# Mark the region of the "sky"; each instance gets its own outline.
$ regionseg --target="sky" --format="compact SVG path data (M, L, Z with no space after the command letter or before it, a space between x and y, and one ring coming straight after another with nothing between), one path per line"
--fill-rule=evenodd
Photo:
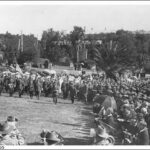
M55 30L63 31L68 34L72 29L73 31L73 26L78 25L76 26L86 27L86 33L91 33L110 32L115 31L119 29L130 30L130 31L141 30L150 31L150 5L120 5L104 5L100 4L98 5L94 4L90 5L86 5L86 3L83 5L77 4L79 5L68 4L70 5L56 5L58 4L52 5L51 4L45 5L44 3L40 5L29 4L27 5L20 4L20 5L16 4L10 5L0 4L0 33L5 33L7 31L13 34L20 34L22 30L23 34L33 34L39 38L41 38L42 32L47 29L52 28Z

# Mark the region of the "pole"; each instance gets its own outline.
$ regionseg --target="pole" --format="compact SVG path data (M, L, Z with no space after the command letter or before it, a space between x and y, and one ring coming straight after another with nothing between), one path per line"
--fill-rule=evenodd
M23 52L23 35L21 30L21 52Z

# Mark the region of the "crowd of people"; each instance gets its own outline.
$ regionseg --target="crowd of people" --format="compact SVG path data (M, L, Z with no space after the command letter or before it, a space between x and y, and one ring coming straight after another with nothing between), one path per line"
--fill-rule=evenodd
M24 93L29 94L31 100L35 96L40 100L40 96L51 97L53 98L53 103L57 104L58 97L65 99L70 99L73 104L75 100L82 101L88 103L94 102L95 98L102 95L106 95L114 98L116 103L116 108L110 106L105 108L99 103L94 103L94 111L97 115L96 120L102 120L114 129L118 128L119 130L115 134L119 134L116 136L122 136L123 140L127 134L132 136L128 137L128 144L143 145L149 145L150 125L150 102L149 104L150 96L150 90L149 88L150 84L150 80L145 78L131 78L131 76L120 76L116 74L115 78L108 78L106 74L81 74L79 75L63 73L55 74L47 76L41 76L37 73L31 73L27 75L13 75L10 73L7 74L3 73L0 78L0 93L4 92L8 92L12 97L15 92L18 92L20 98ZM112 133L113 137L114 133Z
M114 82L114 80L107 79L105 82L106 84L107 90L101 90L97 96L102 97L99 95L103 94L115 99L116 104L116 108L115 105L114 105L106 107L98 103L93 104L95 105L95 106L93 111L98 114L95 120L98 125L106 126L101 124L101 121L105 121L103 122L110 127L110 132L108 131L111 135L116 136L118 136L121 141L117 144L130 145L149 145L150 127L150 96L149 98L150 92L149 88L150 82L150 80L145 78L141 79L142 78L138 79L132 81L127 79L130 79L128 78L118 78L118 82Z
M63 97L61 98L66 99L70 98L73 104L76 97L78 100L82 100L86 102L88 101L87 97L88 89L87 81L81 78L84 76L78 75L64 74L53 74L46 76L41 76L37 73L32 73L21 75L22 74L3 73L0 77L0 94L3 93L8 93L12 97L14 93L18 93L19 97L21 98L23 94L25 94L29 95L31 99L35 96L40 100L40 96L51 97L52 97L55 104L57 103L58 96L59 97Z

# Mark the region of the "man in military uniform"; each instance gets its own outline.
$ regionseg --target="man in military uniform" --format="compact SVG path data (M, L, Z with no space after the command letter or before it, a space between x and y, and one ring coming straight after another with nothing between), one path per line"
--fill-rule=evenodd
M63 95L63 99L66 99L68 97L68 93L69 87L68 82L64 80L61 86L61 88Z
M88 91L88 87L85 80L84 82L83 80L82 90L81 88L82 92L82 100L86 102L84 103L87 103L87 99Z
M12 116L8 116L7 120L3 123L0 124L0 145L23 145L25 144L24 139L19 131L16 127L16 125L18 121L18 119Z
M25 87L24 80L21 78L19 78L18 81L18 92L20 99L23 94L24 88Z
M36 95L38 100L39 100L41 93L42 87L42 83L39 77L38 78L38 74L37 74L35 79L34 82L35 95Z
M9 86L9 95L12 96L13 95L16 84L16 82L14 78L10 75L10 79L8 84Z
M76 91L75 87L73 83L70 83L70 89L69 87L71 102L72 100L72 105L74 103L75 95L76 95Z
M32 100L34 93L34 83L32 78L30 74L29 81L29 91L30 97Z
M58 94L58 88L56 82L53 83L53 86L52 90L53 88L52 93L53 101L56 105L57 104Z

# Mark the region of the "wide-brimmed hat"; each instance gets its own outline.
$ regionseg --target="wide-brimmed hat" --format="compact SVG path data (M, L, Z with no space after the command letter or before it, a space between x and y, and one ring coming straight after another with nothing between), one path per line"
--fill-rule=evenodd
M50 132L49 131L47 135L46 136L46 140L49 141L60 142L60 138L59 138L57 133L54 131Z
M98 126L97 130L96 131L96 132L99 137L106 138L109 136L108 133L107 133L105 128L101 126Z
M0 134L5 135L9 134L10 133L14 130L14 126L10 125L6 122L2 123L0 123Z
M18 122L18 119L16 117L12 116L8 116L7 119L8 122Z

